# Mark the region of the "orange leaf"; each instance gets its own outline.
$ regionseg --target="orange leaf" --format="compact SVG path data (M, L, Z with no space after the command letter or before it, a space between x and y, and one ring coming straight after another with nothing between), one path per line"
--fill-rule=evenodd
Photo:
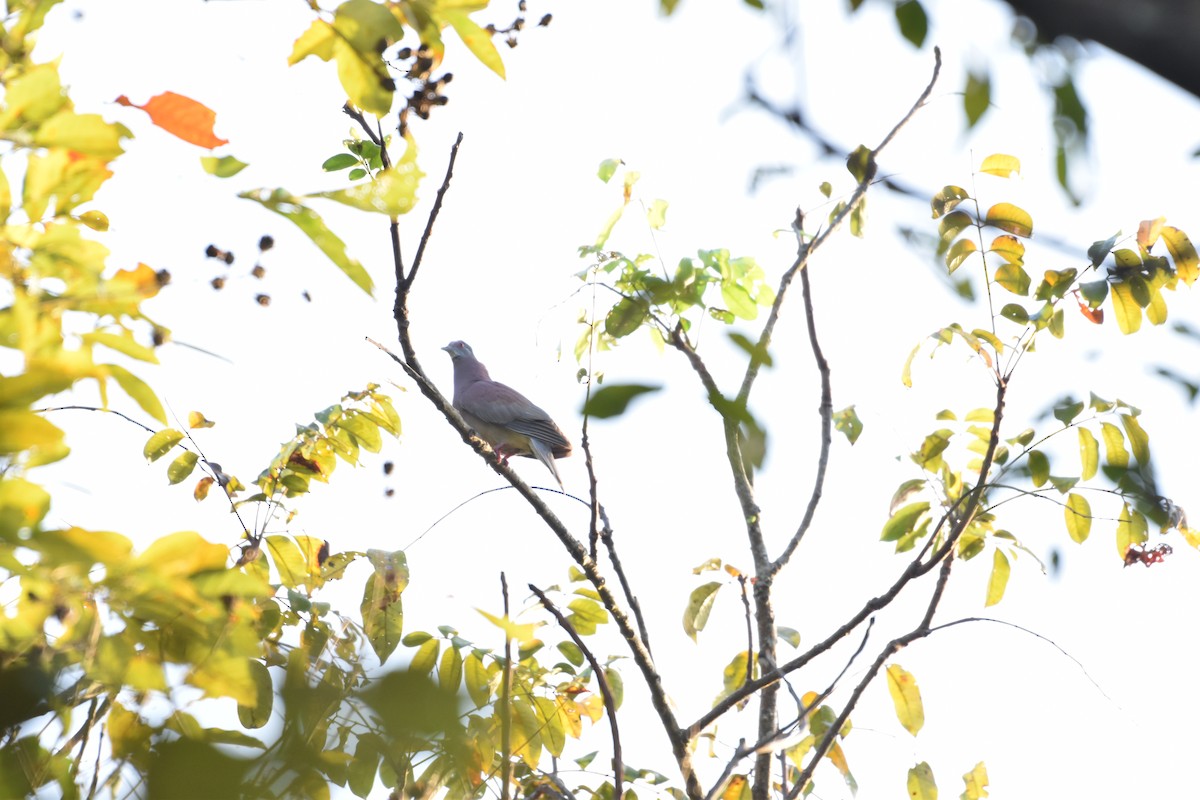
M1077 290L1074 294L1079 305L1079 309L1082 315L1091 322L1095 324L1103 324L1104 316L1104 311L1102 308L1098 309L1093 309L1079 297Z
M213 129L216 118L216 113L202 104L188 97L170 91L154 96L143 105L134 104L124 94L117 98L116 102L121 105L139 108L147 113L153 123L179 138L192 144L211 149L229 142L214 135Z

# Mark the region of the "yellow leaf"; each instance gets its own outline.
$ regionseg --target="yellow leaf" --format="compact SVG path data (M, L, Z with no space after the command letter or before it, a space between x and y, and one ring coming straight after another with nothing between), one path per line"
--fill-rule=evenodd
M40 415L26 410L10 410L2 409L0 413L0 454L14 454L29 450L49 448L61 443L64 434L61 430Z
M1165 243L1174 261L1178 276L1190 287L1200 273L1200 257L1185 233L1179 229L1169 226L1164 226L1161 231L1161 237Z
M387 215L393 219L411 210L416 202L416 189L424 173L418 169L413 161L405 158L399 164L379 173L369 182L361 183L346 189L311 194L306 196L327 198L364 211L372 211ZM415 153L415 146L410 144L410 149Z
M1130 282L1123 282L1111 284L1110 291L1113 303L1113 308L1121 333L1128 335L1139 330L1142 319L1142 310L1134 297Z
M292 52L289 56L287 63L292 66L310 55L314 55L324 61L329 61L333 56L333 44L336 38L336 33L330 23L317 18L310 26L294 43Z
M994 551L993 568L988 581L985 603L985 607L994 605L1000 602L1004 594L1010 573L1010 565L1008 559L1002 551L998 549Z
M476 23L469 18L465 12L457 9L445 8L442 13L443 17L455 31L466 46L478 60L502 78L506 77L504 65L490 35Z
M1092 518L1090 505L1086 498L1075 493L1069 493L1064 511L1067 530L1073 541L1081 543L1089 537Z
M749 797L750 788L746 775L732 775L727 785L721 796L721 800L744 800Z
M505 632L506 638L512 639L521 644L530 643L534 638L534 632L540 623L529 623L521 624L513 622L509 617L497 617L481 609L476 608L478 612L496 626Z
M183 577L210 570L223 569L228 559L228 547L208 542L196 532L184 531L169 534L158 539L132 561L132 568L150 570L159 575L169 577Z
M1149 250L1157 241L1161 233L1165 221L1165 217L1160 217L1153 220L1145 220L1139 223L1138 231L1136 237L1138 245L1144 250Z
M980 171L984 173L1006 178L1013 174L1020 175L1020 160L1014 156L1003 154L994 154L986 157L983 162Z
M215 423L207 419L202 412L194 411L190 411L188 417L188 425L189 429L208 428L214 427Z
M62 89L56 63L46 63L31 67L18 76L5 82L4 110L0 115L0 129L9 129L19 119L35 124L47 119L69 102Z
M923 706L918 686L913 676L896 663L888 666L886 671L889 691L894 703L897 716L903 727L911 734L916 736L924 723Z
M963 800L981 800L988 797L989 793L986 788L988 784L988 777L984 762L979 762L972 770L962 776L965 784L965 790L961 796Z
M155 364L159 363L156 355L153 349L137 342L130 331L124 329L120 334L106 331L95 331L83 334L80 338L86 342L103 345L135 359Z
M124 152L119 141L130 133L123 126L106 122L102 117L96 114L76 114L72 111L63 110L44 122L34 135L34 143L40 147L59 148L95 157L103 161L112 160Z
M1033 221L1029 214L1019 207L1008 203L999 203L992 206L987 212L985 219L985 223L1015 235L1027 238L1032 235L1033 227Z
M908 797L912 800L937 800L938 793L932 770L927 762L922 762L909 770L907 782Z

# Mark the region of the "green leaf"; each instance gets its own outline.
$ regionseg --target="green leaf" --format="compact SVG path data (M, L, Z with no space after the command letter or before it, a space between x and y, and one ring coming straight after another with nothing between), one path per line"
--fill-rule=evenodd
M69 110L62 110L41 124L33 136L33 143L39 147L60 148L107 161L112 160L124 152L120 144L121 139L131 134L121 125L106 122L99 114L78 114Z
M1109 283L1105 280L1098 281L1079 284L1079 291L1090 307L1094 309L1099 307L1107 297L1109 292Z
M470 698L477 708L481 708L487 705L491 697L490 676L479 655L471 651L464 660L464 674L467 691Z
M1090 480L1097 473L1099 461L1099 449L1098 442L1090 430L1081 427L1078 434L1081 465L1081 476L1083 480Z
M916 736L924 724L923 705L918 685L912 675L897 664L887 666L886 672L888 689L893 701L897 717L902 725L911 735Z
M1122 468L1129 467L1129 454L1124 445L1124 438L1120 430L1113 424L1106 422L1101 422L1101 429L1102 438L1105 445L1105 457L1108 464Z
M1042 300L1061 299L1071 287L1077 275L1077 271L1073 267L1060 271L1046 270L1044 276L1035 293L1035 299Z
M872 151L864 145L860 145L848 155L846 163L847 168L857 182L861 183L870 178L871 167Z
M248 663L249 672L256 690L256 702L252 705L238 704L237 709L239 720L243 727L250 729L263 728L270 720L273 708L274 692L272 680L266 664L256 659L251 659Z
M1052 411L1055 418L1061 422L1065 426L1070 424L1084 409L1084 405L1082 401L1074 401L1069 399L1055 405Z
M369 295L373 295L373 281L361 264L347 254L345 243L327 227L320 215L302 204L299 199L282 189L277 189L269 193L264 189L239 193L239 197L257 202L294 223L321 251L359 287Z
M153 349L137 342L130 331L126 330L121 333L116 333L105 331L94 331L86 333L80 337L83 341L95 344L100 344L135 359L154 364L160 363Z
M169 428L154 433L145 444L143 450L144 457L150 462L155 461L167 453L184 438L184 434L177 430Z
M1086 498L1076 493L1070 493L1067 498L1064 512L1067 531L1074 542L1081 543L1087 539L1090 533L1092 518L1090 505Z
M382 213L393 219L409 212L415 206L417 188L424 174L416 165L417 149L410 139L404 156L393 166L377 173L370 181L335 191L314 193L306 196L329 199L364 211Z
M954 431L947 429L940 429L925 437L920 448L916 453L911 455L914 462L926 469L934 470L939 469L942 463L941 454L948 446Z
M937 800L938 793L932 770L927 762L922 762L908 771L907 788L909 800Z
M973 224L971 217L964 211L953 211L942 218L939 222L938 227L940 240L938 250L939 255L947 250L962 231Z
M732 331L728 334L731 341L753 358L757 358L760 363L769 367L773 366L773 360L769 352L765 347L761 348L756 343L752 341L745 335L736 331Z
M945 258L945 262L949 273L951 274L960 267L967 257L979 250L973 240L964 238L957 241L951 246Z
M436 665L440 647L440 640L431 638L422 644L414 655L408 667L410 673L422 675L428 675Z
M851 444L855 444L863 429L863 425L857 416L854 404L834 413L833 418L835 429L843 433Z
M928 19L922 4L916 0L905 0L895 6L895 16L902 36L918 48L922 47L928 31Z
M723 585L719 582L709 582L698 587L691 592L683 617L683 625L685 633L694 641L696 641L696 634L705 627L717 593Z
M932 218L937 219L951 211L963 201L971 198L964 188L952 185L945 185L941 191L934 195L931 202Z
M1028 313L1024 307L1015 303L1009 303L1002 307L1000 311L1001 316L1014 322L1023 325L1029 323L1029 317Z
M990 105L990 76L986 73L979 75L972 71L968 73L967 82L963 94L963 101L967 122L968 129L973 128L988 109ZM982 172L990 172L986 161ZM1007 177L1007 173L992 173Z
M359 165L360 162L358 157L349 153L338 153L325 160L322 164L322 169L327 172L339 171Z
M173 485L181 482L189 477L193 471L198 461L198 454L191 451L186 451L172 461L169 466L167 472L169 483Z
M618 168L623 162L619 159L607 159L602 161L598 169L597 175L604 183L608 183Z
M250 165L232 156L217 157L207 156L200 159L202 167L206 172L220 178L227 178L235 175Z
M492 40L491 35L468 17L464 11L442 5L440 9L442 18L449 23L459 37L475 57L489 69L502 78L506 77L505 68L500 55Z
M449 647L442 654L438 667L438 679L440 687L446 691L457 692L462 680L464 668L461 654L457 648Z
M998 203L989 208L985 217L985 223L1020 237L1027 238L1032 235L1033 227L1033 221L1029 214L1017 206L1007 203Z
M800 647L801 637L799 632L793 628L782 626L777 626L777 635L779 639L785 642L794 648Z
M1028 296L1031 282L1031 278L1021 266L1012 263L1000 266L995 273L995 281L1001 286L1011 292L1021 296Z
M616 338L621 338L630 334L637 330L648 315L649 309L647 302L640 298L626 297L619 301L607 314L605 320L605 332Z
M1031 450L1028 454L1028 464L1030 471L1032 481L1035 487L1040 487L1045 484L1049 477L1050 469L1048 458L1043 452L1036 450Z
M630 403L635 399L642 395L659 391L662 386L652 386L636 384L615 384L601 386L594 391L584 404L581 413L585 415L600 419L606 419L618 416L626 412Z
M999 549L994 550L993 567L988 582L985 603L985 608L998 604L1004 595L1010 573L1010 566L1007 556Z
M1120 231L1108 239L1094 242L1087 250L1087 255L1092 266L1097 267L1106 259L1120 236Z
M382 665L402 641L403 607L401 597L401 589L394 577L390 579L386 571L381 571L377 568L367 579L360 608L363 621L363 631ZM433 654L435 658L439 640L429 639L418 651L418 657L427 645L433 645Z
M919 518L929 510L930 504L927 500L909 504L894 513L882 529L881 536L881 541L894 541L899 539L904 535L912 531Z
M927 480L922 478L908 479L899 485L893 495L889 504L889 513L894 513L897 507L909 498L924 489L927 484Z
M1020 161L1017 157L1005 154L993 154L986 157L983 161L980 170L983 173L1005 178L1015 175L1020 175Z

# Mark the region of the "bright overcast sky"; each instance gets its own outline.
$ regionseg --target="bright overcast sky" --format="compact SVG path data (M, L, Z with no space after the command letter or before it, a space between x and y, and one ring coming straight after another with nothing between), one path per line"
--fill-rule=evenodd
M714 246L757 257L772 277L788 265L794 245L785 232L797 203L822 218L821 180L848 193L850 175L772 120L738 104L747 65L783 103L800 96L815 127L844 146L875 145L925 87L939 43L947 62L930 104L882 158L882 170L922 189L967 182L982 156L1001 150L1022 158L1024 178L978 184L981 196L1025 206L1038 230L1080 246L1076 253L1039 249L1030 271L1083 266L1086 245L1161 213L1200 242L1193 187L1200 104L1119 59L1104 55L1083 67L1081 86L1095 119L1093 154L1083 165L1089 202L1074 213L1053 185L1047 103L1024 57L1008 44L1009 14L999 3L930 3L937 25L920 53L899 40L885 4L866 4L861 20L843 21L840 3L800 3L798 38L783 50L778 16L756 14L733 0L685 0L676 18L660 20L652 0L530 7L529 20L554 12L550 28L526 30L516 50L505 49L507 83L450 49L450 105L414 127L427 180L404 235L410 256L456 131L466 135L455 178L412 300L415 338L426 367L448 392L451 365L438 346L465 338L496 377L531 395L578 442L582 395L572 354L580 308L577 246L591 242L620 195L594 178L599 161L615 156L642 173L639 198L669 200L668 226L652 240L634 207L610 246L660 254L667 263ZM334 208L320 208L377 280L377 299L369 301L281 219L234 196L238 190L281 185L298 194L341 185L319 167L351 130L332 67L312 60L288 70L285 57L311 17L304 2L146 2L66 3L51 14L39 55L57 56L78 107L124 121L137 133L96 205L112 219L113 267L143 262L172 271L173 284L148 310L172 327L177 340L220 354L232 363L169 346L152 378L176 414L199 409L219 424L201 440L206 455L249 484L293 426L367 382L394 382L405 435L358 474L345 469L304 504L293 531L328 539L335 551L404 548L455 505L499 484L365 337L394 341L386 222ZM927 724L915 740L897 724L882 679L863 697L844 747L864 797L898 796L908 767L929 760L945 798L961 792L960 775L986 760L995 797L1167 797L1195 784L1195 627L1175 620L1196 605L1200 566L1176 536L1176 555L1155 569L1122 568L1104 524L1082 548L1069 543L1058 507L1028 505L1006 524L1038 556L1064 551L1062 575L1046 577L1028 556L1015 563L1006 601L987 612L1052 638L1087 670L1034 637L994 625L959 626L897 656L922 687ZM812 263L819 327L832 364L836 409L855 403L867 429L853 449L838 435L818 524L781 585L777 619L814 643L904 566L878 538L895 485L916 474L907 459L944 406L961 412L992 403L987 376L958 350L919 360L912 391L898 379L904 358L921 337L949 322L986 327L986 309L958 302L893 231L904 224L936 232L923 203L872 193L867 240L837 242ZM719 441L720 425L682 361L636 337L600 364L610 379L669 385L623 418L591 428L602 489L625 561L648 613L656 657L684 720L703 712L720 689L720 667L743 646L740 604L729 587L696 647L679 626L694 566L713 556L751 568ZM498 609L500 569L523 606L526 583L564 582L568 559L517 497L505 492L476 499L407 551L414 579L405 596L406 631L452 624L486 647L495 634L472 608ZM1062 393L1117 395L1143 409L1166 493L1186 508L1195 507L1196 417L1172 387L1146 378L1151 347L1187 369L1197 349L1160 330L1129 341L1069 317L1067 342L1045 341L1014 380L1009 437ZM57 521L132 532L142 540L183 528L231 544L240 533L218 501L196 507L185 487L166 488L163 465L142 465L142 434L112 418L60 417L76 450L64 469L50 471ZM764 376L755 407L773 435L770 461L757 483L767 529L776 548L796 525L815 462L817 383L795 305L776 336L776 368ZM122 93L139 102L167 89L191 96L218 111L218 133L250 168L224 182L201 173L197 150L150 126L140 112L111 104ZM674 775L664 739L640 714L633 670L627 672L626 761ZM939 620L980 614L991 553L957 568ZM993 66L997 102L976 133L964 134L959 95L967 66ZM726 386L738 368L721 329L707 325L701 340ZM918 604L886 614L867 648L867 661L893 631L920 618ZM210 242L238 256L222 294L207 285L222 269L202 255ZM795 680L796 690L822 689L849 649ZM261 284L246 276L260 235L276 237ZM763 164L795 169L747 197L750 173ZM586 494L582 456L559 465L569 492ZM335 604L353 616L365 568L354 572ZM849 795L833 770L817 772L820 798ZM567 523L584 532L586 508L554 497ZM1170 297L1172 318L1198 320L1194 297ZM517 469L544 486L547 475L531 460ZM717 740L734 745L740 732L727 720ZM273 296L269 309L253 303L259 290ZM622 653L615 636L596 649Z

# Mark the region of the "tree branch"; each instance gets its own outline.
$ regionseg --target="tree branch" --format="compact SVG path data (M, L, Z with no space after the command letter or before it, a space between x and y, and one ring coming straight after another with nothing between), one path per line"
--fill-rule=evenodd
M703 793L692 767L686 740L670 707L662 682L647 648L608 586L596 562L545 503L507 464L502 462L488 443L476 435L453 406L428 378L420 365L411 337L407 301L415 277L412 272L406 277L397 250L394 254L397 281L396 300L393 311L403 358L398 356L379 343L369 340L386 353L417 383L419 389L460 435L493 469L520 493L551 530L592 584L627 644L649 690L653 706L659 717L684 780L688 796L694 800L701 800ZM447 172L421 241L428 241L440 204L451 178L456 143Z
M504 664L500 689L501 719L501 800L510 800L511 796L512 757L511 734L512 719L511 698L512 676L512 638L506 629L504 640ZM501 580L504 616L507 621L510 614L509 593L505 573L501 572Z
M624 769L622 751L616 714L616 705L615 698L604 671L593 654L570 623L557 609L544 593L531 583L529 587L545 608L567 633L586 658L597 679L610 725L613 748L612 766L614 778L613 799L618 800L623 797L623 777Z

